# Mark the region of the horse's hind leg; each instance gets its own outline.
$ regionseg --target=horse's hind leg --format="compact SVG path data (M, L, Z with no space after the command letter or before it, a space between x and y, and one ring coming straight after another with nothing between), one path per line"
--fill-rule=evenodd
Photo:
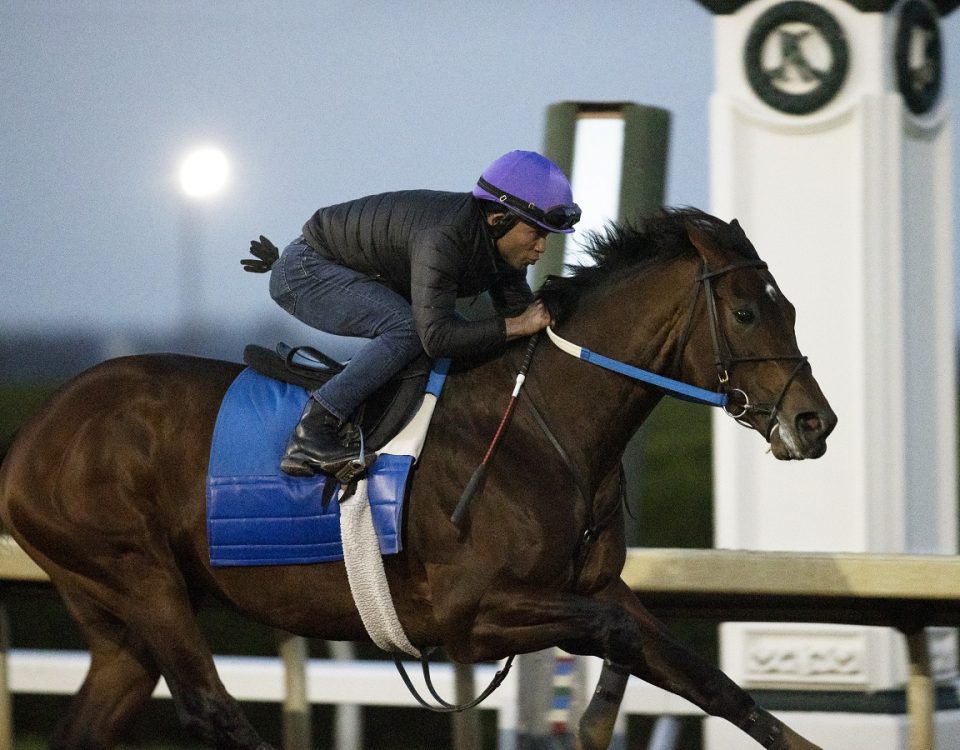
M184 584L177 570L164 569L163 563L154 562L149 565L130 565L137 570L130 580L138 580L140 593L128 592L121 600L124 621L142 637L170 690L179 717L184 726L203 742L220 750L269 750L270 746L262 740L247 720L236 700L229 695L217 675L212 655L200 630Z
M67 713L60 721L49 746L57 750L71 750L78 748L93 750L112 747L139 710L149 699L159 677L159 671L147 651L145 643L120 621L100 608L85 595L61 591L61 595L87 641L91 656L91 665L82 687L73 700Z
M221 750L269 750L219 680L211 653L197 623L185 583L168 554L142 549L121 555L114 550L96 558L111 561L105 564L95 563L80 575L61 568L61 562L48 559L45 567L62 592L88 638L93 659L89 675L59 735L61 748L82 749L107 747L124 722L128 721L152 690L158 672L164 676L182 724L204 743ZM95 739L83 727L87 721L99 728ZM115 678L130 696L120 695L120 688L108 684Z

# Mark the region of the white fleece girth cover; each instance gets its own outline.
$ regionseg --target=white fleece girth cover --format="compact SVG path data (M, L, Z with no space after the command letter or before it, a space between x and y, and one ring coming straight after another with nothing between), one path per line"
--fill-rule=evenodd
M360 479L353 495L340 504L340 519L344 561L352 594L364 625L373 642L380 648L391 653L399 651L419 659L421 653L409 641L398 619L386 578L367 493L367 479ZM380 450L380 455L409 455L418 460L439 394L439 387L426 393L416 414L397 436Z
M401 651L418 659L421 653L409 642L396 613L387 581L367 495L367 479L360 479L352 496L340 503L340 516L344 558L349 584L362 621L373 642L380 648L390 653Z

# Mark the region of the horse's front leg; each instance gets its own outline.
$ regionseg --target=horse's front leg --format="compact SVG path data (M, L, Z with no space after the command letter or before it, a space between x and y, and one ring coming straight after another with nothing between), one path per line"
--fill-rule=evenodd
M615 727L617 717L630 673L630 668L612 664L609 660L604 662L597 686L577 725L576 750L602 750L609 747Z
M727 719L768 750L820 750L817 746L807 740L754 702L751 696L720 670L675 640L661 623L646 610L632 591L619 579L601 601L623 611L640 629L639 644L629 644L612 640L605 655L607 659L600 680L600 686L619 686L621 678L617 675L627 666L633 675L687 699L711 715ZM583 750L596 750L607 747L619 705L610 701L611 687L595 694L581 724L578 743ZM598 735L606 731L606 739Z
M682 645L641 604L625 584L618 580L611 588L593 599L564 593L509 589L492 591L484 597L477 617L467 637L447 645L452 658L462 661L477 661L514 653L534 651L556 645L571 653L596 656L606 659L599 690L588 708L578 741L582 750L601 750L608 746L622 695L626 672L685 698L709 714L729 720L768 750L819 750L813 745L756 704L752 698L717 668Z

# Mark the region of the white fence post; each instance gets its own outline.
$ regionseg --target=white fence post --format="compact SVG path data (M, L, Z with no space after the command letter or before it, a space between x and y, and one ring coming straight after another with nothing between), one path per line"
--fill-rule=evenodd
M458 750L481 750L481 738L479 713L475 708L452 714L453 746ZM474 700L476 694L474 680L474 665L453 663L455 687L455 704L462 705Z
M362 715L362 706L355 704L337 704L335 711L334 744L336 750L363 750L364 742ZM355 659L355 647L352 642L344 641L329 641L330 656L337 661L349 661Z
M8 662L8 654L10 645L9 630L9 624L5 606L0 601L0 750L13 750L12 723L12 707L9 689Z
M285 750L311 750L311 708L307 694L306 664L308 657L308 645L305 638L278 631L279 651L284 667L283 736Z

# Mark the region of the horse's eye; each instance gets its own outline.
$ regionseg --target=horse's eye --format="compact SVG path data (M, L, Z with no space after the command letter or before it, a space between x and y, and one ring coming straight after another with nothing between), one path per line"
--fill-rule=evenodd
M755 319L753 311L747 308L742 308L735 311L734 314L738 322L745 325L753 323Z

